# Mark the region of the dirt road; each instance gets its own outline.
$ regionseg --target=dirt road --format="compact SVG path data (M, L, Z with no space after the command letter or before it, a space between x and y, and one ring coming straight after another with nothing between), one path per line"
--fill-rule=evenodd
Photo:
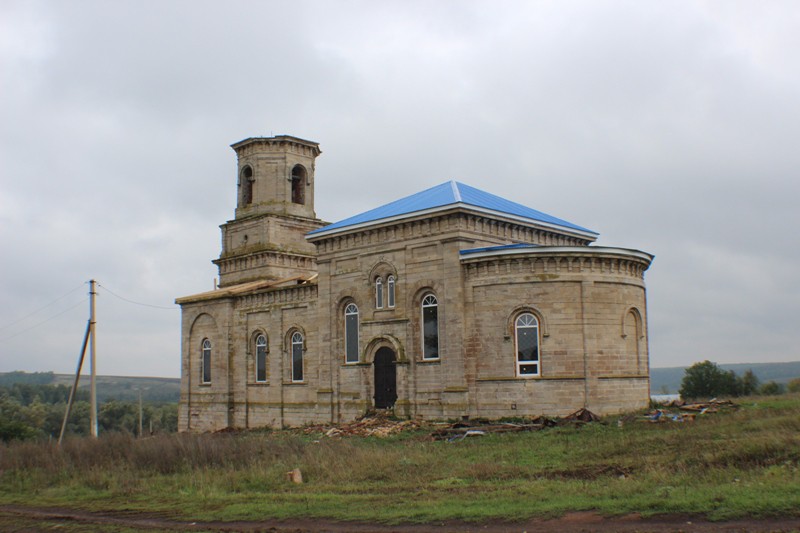
M636 515L608 518L590 512L570 513L558 519L517 522L494 521L477 523L452 521L423 524L409 524L389 525L308 519L220 522L193 522L172 520L162 516L120 512L98 513L59 508L36 508L2 504L0 508L0 531L105 531L114 530L137 531L199 531L297 533L422 533L430 531L446 533L512 533L516 532L539 533L561 532L568 533L615 532L663 533L674 532L779 533L800 532L800 517L757 520L748 519L723 522L711 522L696 517L673 515L645 518Z

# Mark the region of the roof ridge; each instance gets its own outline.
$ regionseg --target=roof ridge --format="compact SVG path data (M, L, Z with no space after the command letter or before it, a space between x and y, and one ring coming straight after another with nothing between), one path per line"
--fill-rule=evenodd
M329 234L341 229L371 224L378 221L410 216L414 214L430 213L436 210L458 207L470 207L494 216L510 216L587 234L590 238L597 233L516 202L453 180L449 180L417 193L410 195L309 232L307 237Z
M457 202L461 202L462 201L461 194L459 188L459 183L454 180L450 180L450 182L455 201Z

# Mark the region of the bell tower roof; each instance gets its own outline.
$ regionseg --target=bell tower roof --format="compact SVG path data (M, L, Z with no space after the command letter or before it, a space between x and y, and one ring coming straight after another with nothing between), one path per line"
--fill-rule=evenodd
M320 156L321 152L319 148L319 143L287 135L279 135L270 137L250 137L237 142L230 146L239 153L241 149L254 144L259 144L272 145L276 148L282 144L293 144L310 148L314 157Z

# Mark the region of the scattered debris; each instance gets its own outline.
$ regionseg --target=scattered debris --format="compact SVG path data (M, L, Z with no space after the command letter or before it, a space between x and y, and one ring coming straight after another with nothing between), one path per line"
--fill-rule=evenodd
M687 404L681 400L677 400L673 401L661 408L654 410L640 418L641 421L654 423L673 422L689 422L694 421L697 416L717 413L723 410L739 408L737 404L730 400L719 400L715 398L707 402ZM623 418L617 423L621 427L624 425Z
M600 418L589 410L582 408L564 418L564 420L568 421L591 422L599 422Z
M488 433L500 433L530 431L537 431L547 428L569 424L581 425L591 422L599 422L600 418L587 409L581 409L563 418L550 418L542 416L531 419L513 423L501 423L482 420L465 420L435 431L430 434L436 440L446 440L450 442L456 442L471 436L484 435Z
M388 412L377 411L368 413L357 420L352 422L333 426L329 425L312 425L302 428L305 434L321 433L327 437L359 436L364 437L368 436L387 437L401 432L420 428L422 424L415 420L399 420L392 418Z

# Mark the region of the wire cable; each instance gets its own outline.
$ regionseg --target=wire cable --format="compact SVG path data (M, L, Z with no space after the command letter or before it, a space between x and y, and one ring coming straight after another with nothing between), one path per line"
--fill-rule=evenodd
M176 306L168 307L149 304L138 302L128 299L116 294L106 287L97 282L97 286L112 295L119 299L132 304L158 309L172 310L176 310L179 308Z
M52 316L45 320L27 328L19 331L14 334L4 338L0 339L0 341L4 341L18 336L42 325L54 319L83 304L89 300L88 296L76 304Z
M84 283L77 287L72 289L65 294L53 300L49 303L22 317L10 323L0 327L0 331L4 330L23 321L24 320L40 312L73 293L82 288L86 283L85 281Z

